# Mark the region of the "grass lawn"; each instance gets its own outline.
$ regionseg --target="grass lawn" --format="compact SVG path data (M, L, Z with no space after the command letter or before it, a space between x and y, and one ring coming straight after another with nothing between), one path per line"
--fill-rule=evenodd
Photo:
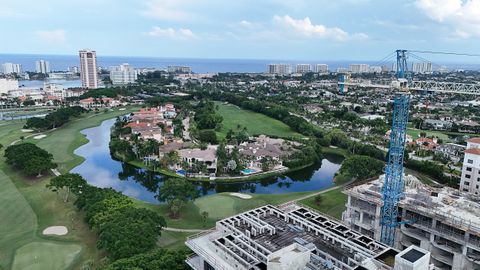
M438 131L423 130L407 128L407 134L412 136L413 140L414 140L420 137L420 133L423 132L425 132L427 136L427 137L434 136L435 136L442 140L444 143L451 142L454 140L450 139L448 135L442 132Z
M276 205L310 194L315 192L295 192L284 194L248 194L253 197L250 199L243 199L233 196L228 193L221 193L202 197L197 199L193 202L188 202L186 206L181 211L179 218L173 219L169 217L169 210L167 205L154 205L139 201L134 202L139 206L148 208L157 212L166 218L168 227L187 229L195 229L210 228L214 226L216 221L263 205L269 204ZM204 225L200 213L204 211L209 212L208 217Z
M291 130L287 125L280 121L267 116L266 115L243 109L231 104L227 104L216 102L219 107L219 113L223 118L223 127L221 131L216 133L219 138L225 137L229 129L236 130L239 124L242 128L247 126L247 130L250 135L258 135L262 134L275 136L288 138L290 137L303 138L304 136Z
M161 231L161 236L158 241L157 244L160 248L175 249L185 247L185 242L188 236L193 234L192 233L182 232Z
M81 252L81 246L74 244L60 244L45 242L32 242L18 249L15 255L15 259L13 265L12 270L27 270L60 269L64 269L68 268Z
M94 234L83 221L83 214L77 211L71 202L64 204L61 195L54 193L44 187L52 176L47 175L39 179L35 178L27 178L7 165L3 157L3 150L22 136L27 136L31 134L22 132L24 121L6 121L0 124L0 143L4 146L0 153L0 203L2 207L0 211L0 269L51 269L80 268L85 261L90 260L98 261L102 255L97 249L95 243L96 239ZM64 173L83 161L81 157L72 154L74 149L87 141L79 131L86 128L98 125L103 121L117 116L129 113L132 109L122 111L117 110L95 114L90 113L69 123L54 131L44 132L48 137L38 140L28 137L25 141L35 143L54 155L55 162L59 164L60 171ZM42 236L42 232L47 226L64 225L70 230L66 236ZM31 254L37 254L38 258L45 258L40 260L38 266L31 261ZM55 258L52 254L58 254Z
M341 220L342 212L346 209L345 205L347 202L347 195L342 193L342 188L340 187L319 195L322 197L322 200L318 206L315 202L314 197L308 198L304 200L300 201L300 203L312 208L320 212Z

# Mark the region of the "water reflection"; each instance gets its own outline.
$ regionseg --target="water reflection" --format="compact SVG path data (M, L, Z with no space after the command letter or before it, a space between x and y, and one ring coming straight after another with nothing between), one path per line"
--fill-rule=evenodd
M155 196L166 177L162 175L141 169L114 159L110 155L108 147L110 133L110 129L115 120L111 119L103 122L100 126L88 129L82 131L90 142L77 149L74 154L84 157L85 161L80 165L74 168L72 172L81 174L90 184L101 187L110 187L134 198L153 203L159 203ZM335 156L327 156L320 162L301 170L277 177L271 177L255 182L217 183L196 182L201 196L223 192L242 192L268 194L275 194L324 189L333 185L333 176L340 167L341 157Z

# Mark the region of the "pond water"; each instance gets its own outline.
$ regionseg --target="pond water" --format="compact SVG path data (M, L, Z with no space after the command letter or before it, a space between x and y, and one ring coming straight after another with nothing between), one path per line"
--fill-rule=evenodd
M110 187L127 195L151 203L159 203L155 197L166 176L140 169L112 158L109 150L110 130L116 119L105 120L100 126L83 130L82 133L87 136L89 142L75 150L75 154L84 157L85 161L80 165L74 168L71 172L80 174L91 184L100 187ZM257 182L218 184L203 182L196 183L202 196L222 192L241 192L267 194L275 194L325 189L332 186L334 174L339 170L342 158L337 156L326 156L321 162L295 172L288 173L282 176L266 178Z

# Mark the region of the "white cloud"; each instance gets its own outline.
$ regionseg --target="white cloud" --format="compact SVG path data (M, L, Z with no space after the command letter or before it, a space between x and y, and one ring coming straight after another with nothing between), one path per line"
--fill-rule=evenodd
M480 0L416 0L415 3L416 7L424 13L429 18L437 22L450 27L456 37L465 38L474 37L472 36L480 37Z
M304 19L295 19L287 15L283 16L274 15L273 20L273 26L278 28L279 31L284 34L288 34L306 38L319 38L332 39L338 41L344 41L352 39L365 39L369 37L363 33L356 33L350 34L342 29L337 27L326 27L325 25L317 24L312 23L309 17L305 17Z
M183 40L196 38L196 35L189 29L181 28L177 29L171 28L162 28L155 26L152 30L144 34L155 37L163 37L180 40Z
M35 32L35 36L39 39L46 42L53 43L64 43L66 40L66 33L65 31L61 29L56 29L58 30L47 30L37 31Z
M194 16L188 12L183 9L184 7L189 6L195 2L191 0L150 0L146 2L146 9L142 13L148 17L165 20L171 20L178 21L185 20Z

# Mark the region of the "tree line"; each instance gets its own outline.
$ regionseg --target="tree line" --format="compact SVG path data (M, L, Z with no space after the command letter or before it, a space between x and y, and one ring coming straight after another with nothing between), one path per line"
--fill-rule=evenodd
M59 127L70 121L70 117L77 117L87 111L83 108L78 106L69 107L61 108L55 111L48 114L43 118L34 117L28 119L24 127L25 128L30 129L43 130L47 130Z

